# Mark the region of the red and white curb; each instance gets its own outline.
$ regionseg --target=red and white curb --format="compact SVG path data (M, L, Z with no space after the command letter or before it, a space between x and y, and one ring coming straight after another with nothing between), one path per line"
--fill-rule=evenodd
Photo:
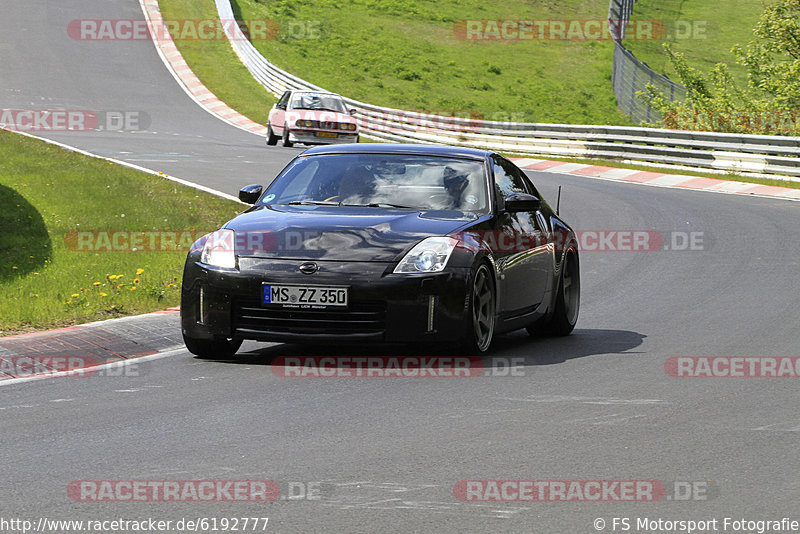
M661 187L743 195L793 200L800 201L800 189L764 185L694 176L617 168L596 165L569 163L560 161L542 160L526 158L514 158L515 163L521 168L528 170L542 171L588 177L619 182L624 182Z
M180 312L180 306L176 306L143 314L119 317L86 323L77 324L59 328L44 330L40 330L0 337L0 341L16 340L30 338L62 332L71 332L97 326L108 325L133 319L141 318L161 314L172 314Z
M193 72L182 56L168 32L158 31L164 27L163 19L160 11L158 0L140 0L140 4L151 31L156 49L162 60L179 84L191 98L205 110L230 124L243 130L263 136L267 134L266 126L255 122L234 110L210 92Z
M173 307L139 315L122 317L48 330L37 331L0 337L0 346L17 343L35 344L36 350L18 356L12 346L10 354L0 354L0 360L20 358L23 360L38 361L47 368L46 362L51 359L65 359L64 351L79 353L84 350L90 355L100 350L107 351L110 356L96 361L92 355L84 365L70 366L69 370L40 372L18 376L0 371L0 386L55 378L79 376L82 371L96 372L104 369L117 368L170 356L186 349L179 343L167 346L150 345L137 347L135 352L130 351L131 340L102 328L120 324L130 323L139 319L166 314L178 314L180 307ZM69 335L81 332L88 334L79 339ZM48 353L48 347L56 347L55 354Z
M515 160L518 166L528 170L538 170L615 181L662 187L793 200L800 200L800 189L755 184L709 178L572 163L557 161L522 158ZM156 26L163 27L163 21L157 0L139 0L150 26L156 48L166 66L191 98L208 112L233 125L250 132L265 136L266 128L242 115L228 106L207 89L192 71L181 55L172 39L167 32L156 31Z

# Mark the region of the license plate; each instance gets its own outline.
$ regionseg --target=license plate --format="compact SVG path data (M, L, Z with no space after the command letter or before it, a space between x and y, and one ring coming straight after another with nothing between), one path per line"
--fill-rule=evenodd
M339 135L337 133L323 132L316 132L316 136L320 137L324 137L335 138Z
M280 305L284 307L291 307L320 309L330 307L348 307L348 289L344 287L316 286L276 285L264 284L262 291L262 303L272 305Z

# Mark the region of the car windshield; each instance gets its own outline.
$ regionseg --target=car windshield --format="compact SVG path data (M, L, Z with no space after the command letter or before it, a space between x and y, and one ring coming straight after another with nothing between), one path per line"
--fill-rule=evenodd
M453 210L465 212L480 212L488 209L487 194L484 165L482 161L424 155L344 154L299 157L273 182L262 198L261 204L296 204L342 206L391 207L421 210Z
M290 105L290 109L303 110L323 110L346 113L347 109L341 97L337 95L321 93L295 93L292 97Z

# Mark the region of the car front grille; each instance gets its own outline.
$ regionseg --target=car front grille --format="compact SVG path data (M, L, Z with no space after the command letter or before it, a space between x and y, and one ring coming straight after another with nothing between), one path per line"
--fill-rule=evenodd
M317 334L342 335L355 334L380 334L385 330L386 320L386 302L373 301L351 302L347 309L339 310L332 308L325 310L303 310L262 306L256 301L235 301L233 308L233 325L235 329L268 333Z

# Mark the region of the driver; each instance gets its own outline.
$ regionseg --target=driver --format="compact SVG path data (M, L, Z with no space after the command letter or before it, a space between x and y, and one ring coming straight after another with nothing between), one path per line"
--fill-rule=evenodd
M444 170L443 175L443 184L448 194L450 203L450 208L457 209L461 207L462 201L462 196L469 184L469 180L466 175L457 171L448 165Z
M376 186L375 179L372 173L363 167L358 166L350 169L341 180L339 187L339 193L338 197L342 201L349 198L357 199L360 201L366 201L375 194Z

